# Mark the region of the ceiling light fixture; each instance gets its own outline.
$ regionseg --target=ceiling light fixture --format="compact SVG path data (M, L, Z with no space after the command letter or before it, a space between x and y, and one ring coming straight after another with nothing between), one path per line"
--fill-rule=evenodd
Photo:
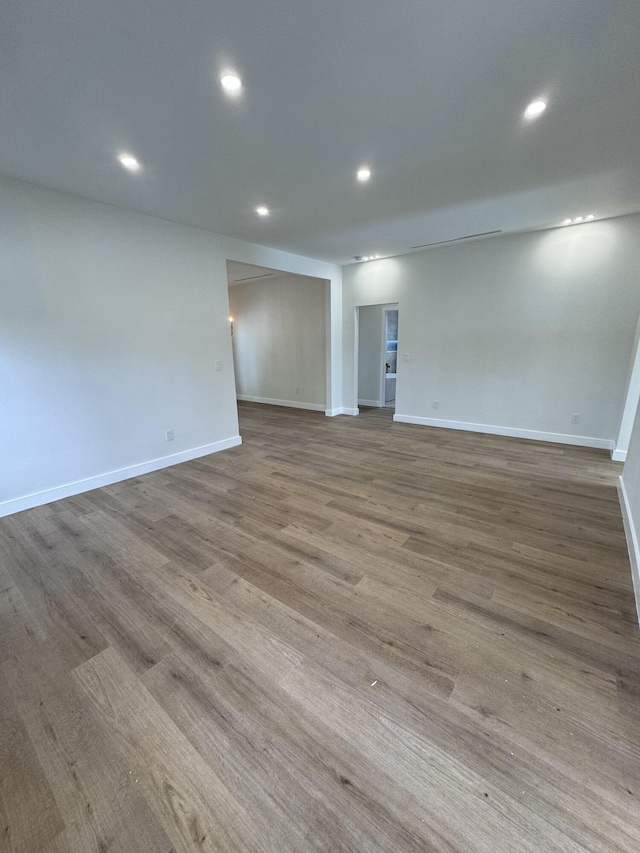
M255 208L255 210L256 214L262 217L265 217L269 215L270 211L268 207L264 206L259 206Z
M227 94L232 96L236 96L242 91L242 81L235 73L224 73L220 79L220 84Z
M584 217L580 216L573 219L568 218L562 221L562 225L565 226L575 224L580 224L585 222L592 221L596 218L594 214L590 214Z
M361 182L367 182L371 176L371 172L370 168L366 166L361 166L358 170L356 174L357 180Z
M524 112L524 117L530 120L538 117L546 110L547 104L545 100L541 99L536 99L527 106Z
M362 256L355 256L355 260L358 261L363 262L375 260L380 258L382 257L378 254L374 254L376 255Z
M118 159L122 166L131 171L138 171L140 168L140 163L136 158L129 154L123 153L118 156Z

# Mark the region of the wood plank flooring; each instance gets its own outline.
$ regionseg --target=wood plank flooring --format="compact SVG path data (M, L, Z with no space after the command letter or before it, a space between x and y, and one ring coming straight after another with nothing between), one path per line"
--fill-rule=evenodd
M357 419L241 403L243 446L0 520L0 850L18 853L323 852L600 853L640 850L640 641L615 482L621 468L603 451L395 424L389 410L364 410Z

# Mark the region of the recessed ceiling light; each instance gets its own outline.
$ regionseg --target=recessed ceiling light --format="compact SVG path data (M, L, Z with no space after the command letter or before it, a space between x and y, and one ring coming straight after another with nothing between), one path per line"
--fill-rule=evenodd
M140 168L140 163L136 158L128 154L124 153L120 155L119 154L118 159L122 166L126 168L131 171L138 171Z
M524 112L524 117L527 119L533 119L538 117L545 111L547 104L545 100L541 99L536 99L530 103L527 107Z
M242 89L242 81L236 74L230 73L226 73L221 76L220 81L222 88L230 95L238 95Z
M370 179L371 175L371 171L368 166L363 166L358 169L356 174L358 181L362 182L366 182Z
M565 219L562 223L563 226L574 224L580 224L588 221L592 221L596 218L594 214L590 214L584 217L580 216L573 219Z
M265 206L259 206L257 207L256 207L255 211L259 216L264 217L268 216L270 212L269 208Z

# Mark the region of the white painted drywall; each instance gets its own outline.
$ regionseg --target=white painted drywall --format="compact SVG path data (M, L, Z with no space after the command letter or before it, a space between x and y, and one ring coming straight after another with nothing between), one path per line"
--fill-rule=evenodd
M0 184L0 515L229 445L239 439L228 313L227 258L330 279L334 325L332 332L332 407L340 411L341 268L218 235L4 178ZM174 429L175 441L165 442L164 429Z
M625 462L640 397L640 318L636 330L629 367L625 398L618 432L612 457L616 461Z
M640 409L636 416L631 435L626 461L623 470L622 478L625 485L629 506L636 527L640 532Z
M533 433L532 437L565 436L570 440L609 446L616 436L621 417L633 341L640 308L640 215L533 233L494 238L346 267L343 274L345 408L355 405L354 362L354 306L398 301L401 318L398 364L396 414L428 422L436 415L443 425L472 425ZM580 424L571 423L572 413L580 414ZM433 400L440 402L436 413Z
M368 406L383 406L381 398L382 380L381 372L382 366L383 306L364 306L359 309L358 328L358 404Z
M638 617L640 622L640 409L638 409L636 415L631 434L625 463L619 486L619 493L630 560L632 577Z
M326 406L326 339L327 283L317 278L292 275L280 275L274 278L238 284L229 287L229 304L234 323L233 343L237 391L239 399L250 399L324 410Z

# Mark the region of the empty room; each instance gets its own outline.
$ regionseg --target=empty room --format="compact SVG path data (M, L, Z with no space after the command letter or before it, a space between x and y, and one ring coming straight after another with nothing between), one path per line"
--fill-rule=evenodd
M631 0L399 0L195 2L168 3L4 0L0 17L0 851L13 853L435 853L635 853L640 847L640 69L640 4Z

